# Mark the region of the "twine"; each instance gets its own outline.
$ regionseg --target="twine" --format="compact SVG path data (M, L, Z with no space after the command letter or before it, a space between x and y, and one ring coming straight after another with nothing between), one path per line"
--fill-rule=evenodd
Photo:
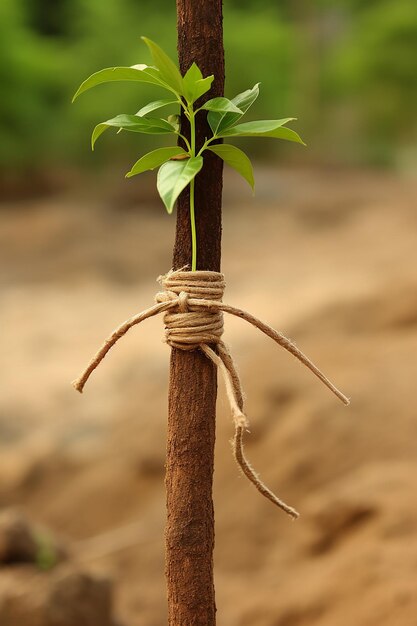
M116 342L132 327L151 317L164 312L165 342L172 347L182 350L191 350L200 349L222 373L235 427L235 435L232 443L234 456L243 473L254 485L260 493L295 519L299 516L298 512L280 499L263 483L244 455L243 442L244 432L248 427L249 423L244 410L244 398L240 379L232 356L222 339L223 331L223 313L226 312L241 318L257 328L294 356L323 382L345 405L349 405L349 399L331 383L321 370L286 337L263 322L245 311L222 302L225 285L224 277L221 273L208 271L189 272L182 270L172 271L158 279L165 290L156 294L156 304L127 320L111 334L80 376L72 385L81 393L90 376Z

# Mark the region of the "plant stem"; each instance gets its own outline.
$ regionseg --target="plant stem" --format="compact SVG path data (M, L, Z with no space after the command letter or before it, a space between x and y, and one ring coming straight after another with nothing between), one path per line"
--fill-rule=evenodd
M195 212L195 179L193 178L190 184L190 216L191 232L192 256L191 271L196 271L197 263L197 239L196 235ZM193 111L192 105L190 105L189 113L191 146L191 157L195 157L196 146L195 135L195 114Z
M191 271L196 271L197 263L197 242L196 233L195 216L194 197L195 185L195 181L193 178L190 184L190 215L191 229L192 251L192 258Z
M202 154L210 143L216 139L218 138L216 137L218 136L214 135L213 136L205 140L205 141L202 147L198 153L197 156L201 156Z
M189 142L185 135L178 133L178 135L184 142L189 152L191 153L191 147Z

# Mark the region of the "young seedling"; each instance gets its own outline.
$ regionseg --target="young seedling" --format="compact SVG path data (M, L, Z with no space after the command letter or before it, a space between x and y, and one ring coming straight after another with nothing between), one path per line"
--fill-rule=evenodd
M296 511L281 501L263 485L244 457L242 440L243 432L248 424L243 408L243 395L233 359L221 338L223 331L223 311L237 316L252 324L291 353L306 366L344 402L349 401L300 350L285 337L250 314L222 302L225 278L218 272L197 271L197 248L194 188L195 178L202 168L206 151L213 152L243 176L253 189L254 181L252 164L245 153L233 145L214 143L218 140L230 137L255 136L272 137L303 143L298 134L285 126L292 118L237 123L259 95L259 84L231 99L216 97L199 106L195 102L210 89L214 76L203 77L197 65L193 62L183 77L175 64L157 44L143 37L150 50L155 66L140 65L104 69L94 74L83 82L74 97L101 83L122 80L138 81L160 86L172 94L171 98L150 102L134 115L121 114L96 126L91 137L93 149L98 137L110 127L141 133L160 134L173 134L184 141L185 148L177 146L159 148L142 156L125 176L130 177L158 167L157 187L168 213L172 213L175 202L185 187L190 186L190 214L192 251L191 272L178 271L169 273L160 280L166 291L156 295L156 305L131 318L116 330L99 351L79 379L73 384L81 393L89 377L110 349L131 327L160 312L165 312L166 340L172 347L187 351L199 348L223 373L236 428L235 445L235 457L241 468L262 494L294 517L298 516ZM148 116L147 114L173 104L180 105L190 126L189 140L181 131L177 116L171 115L165 119ZM197 151L196 144L196 116L203 111L208 111L207 119L212 133ZM210 345L217 345L217 352L213 350Z
M259 83L231 99L220 97L210 99L201 106L195 103L210 89L215 76L204 77L196 63L192 64L183 77L176 65L158 45L146 37L141 37L151 52L154 66L142 65L107 68L93 74L83 82L74 96L74 100L82 93L100 84L117 81L130 81L151 84L169 92L170 97L150 102L134 114L121 114L96 126L93 131L91 143L93 149L98 138L109 128L153 135L171 135L182 140L184 148L176 145L156 149L142 156L125 176L131 177L159 167L157 178L157 189L168 213L171 214L180 193L190 185L190 218L192 247L191 270L195 271L197 267L197 244L195 210L195 177L203 168L205 151L212 151L242 176L254 191L254 177L252 164L248 156L234 145L218 141L243 137L271 137L304 144L298 134L285 125L296 118L254 121L243 123L239 122L259 95ZM200 150L196 146L196 116L205 111L212 134L206 138ZM178 114L174 114L164 117L155 117L155 112L167 107L181 107L190 126L190 140L181 131Z
M234 455L243 472L260 493L295 519L299 514L267 488L245 458L243 447L243 435L248 426L241 384L233 359L223 340L223 313L234 315L252 324L303 363L346 405L350 402L307 357L287 338L251 314L222 302L225 282L220 270L221 198L221 163L214 154L236 170L254 190L253 166L247 155L234 145L221 141L242 137L271 137L304 144L298 134L285 125L296 118L241 123L241 119L258 97L259 84L229 100L223 97L224 72L221 18L221 0L206 3L201 0L177 0L179 52L183 74L161 48L149 39L143 38L151 53L154 65L108 68L95 73L82 83L74 98L99 84L117 81L141 82L157 86L169 93L169 97L151 102L134 114L121 114L96 126L92 135L92 147L107 128L157 135L173 135L180 144L159 148L142 156L125 176L130 177L158 167L157 189L169 214L178 198L177 228L172 271L160 279L165 290L156 295L156 304L127 320L112 333L73 385L81 393L90 376L113 346L130 328L159 313L164 313L166 341L172 348L170 373L166 475L167 498L166 559L169 625L186 624L215 625L215 610L213 575L214 522L212 492L215 429L216 369L222 370L235 427L233 446ZM191 39L199 42L199 60L210 72L214 67L218 81L212 86L217 97L206 100L215 76L204 77L198 66L185 52ZM164 107L176 107L176 112L164 118L154 116ZM197 174L202 170L205 159L207 164L197 181L197 208L195 188ZM197 260L197 225L201 244ZM189 186L189 198L181 194ZM183 271L185 264L193 271Z

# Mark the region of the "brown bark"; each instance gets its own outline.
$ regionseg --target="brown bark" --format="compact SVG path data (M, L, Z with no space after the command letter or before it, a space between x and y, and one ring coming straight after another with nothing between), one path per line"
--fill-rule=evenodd
M187 352L172 348L170 376L167 455L166 472L167 508L166 544L166 570L168 597L168 622L169 626L215 625L215 604L213 574L214 518L212 495L215 431L215 412L217 389L215 366L199 351ZM205 75L214 74L215 78L212 88L200 101L224 94L224 63L222 33L222 0L177 0L178 30L178 48L181 71L185 73L194 60ZM197 177L195 187L196 225L198 246L197 269L220 271L221 233L222 161L210 153L205 153L205 165ZM172 266L176 269L191 263L191 237L189 211L189 195L186 191L178 200L176 236ZM210 132L202 111L197 117L196 137L198 148ZM182 130L187 133L186 120L182 119Z

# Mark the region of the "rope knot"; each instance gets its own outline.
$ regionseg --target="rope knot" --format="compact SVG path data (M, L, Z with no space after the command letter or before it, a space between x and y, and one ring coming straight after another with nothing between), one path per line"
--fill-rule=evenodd
M189 297L186 291L181 291L178 297L178 306L180 313L184 313L188 312L188 301Z
M349 400L330 381L289 339L249 313L222 302L225 285L224 276L218 272L204 271L189 272L181 270L171 271L157 279L165 289L156 295L156 304L129 319L116 329L106 341L80 377L73 383L76 389L81 393L90 375L96 368L111 348L130 328L155 315L164 312L165 340L170 346L183 350L194 350L198 348L222 371L235 425L235 435L233 443L234 456L246 477L255 485L259 492L294 518L298 517L298 513L286 504L267 488L255 472L245 457L243 449L243 435L248 423L244 410L244 398L238 373L232 356L222 340L223 328L223 311L245 320L257 328L294 356L307 367L345 404L349 404Z
M224 278L221 273L206 271L190 272L178 270L169 272L158 279L166 291L157 294L156 302L171 302L177 305L169 309L164 313L165 334L164 341L171 346L183 350L194 350L205 344L219 344L223 333L223 313L213 305L221 301L225 286Z

